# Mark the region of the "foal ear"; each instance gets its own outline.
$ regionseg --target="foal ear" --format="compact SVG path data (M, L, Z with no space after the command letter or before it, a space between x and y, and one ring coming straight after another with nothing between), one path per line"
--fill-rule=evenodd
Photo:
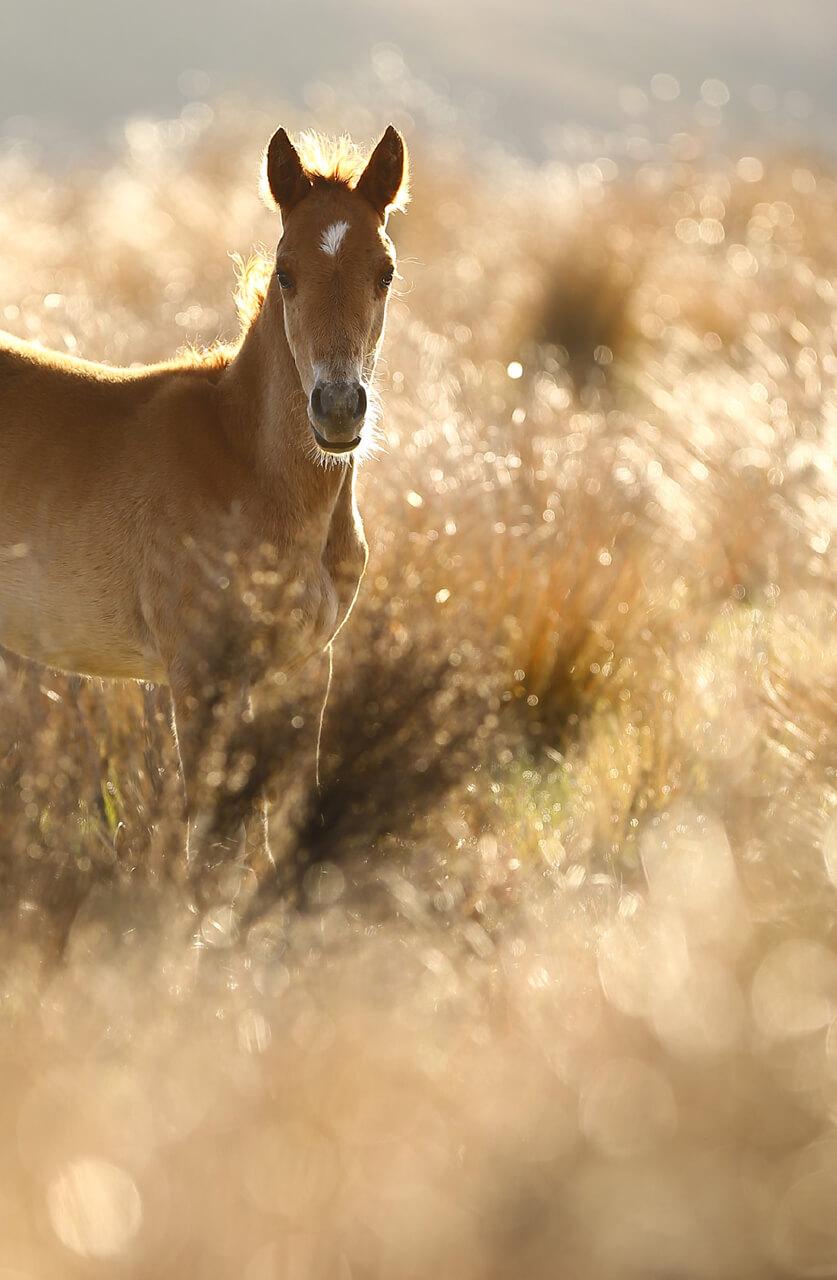
M393 126L389 125L373 152L355 188L384 219L391 206L404 207L407 199L407 171L406 150L401 136Z
M312 185L303 168L298 154L284 129L279 127L271 139L266 152L264 169L268 190L283 214L289 213L294 206L310 192Z

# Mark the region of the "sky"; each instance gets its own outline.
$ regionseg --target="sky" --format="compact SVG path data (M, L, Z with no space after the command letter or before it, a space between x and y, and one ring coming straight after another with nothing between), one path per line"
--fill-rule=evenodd
M265 101L275 98L304 108L330 91L333 102L361 91L370 76L385 80L401 68L487 134L525 155L542 158L564 142L570 127L614 129L654 113L686 118L696 103L723 112L725 123L744 135L834 148L837 130L837 4L832 0L569 0L247 0L24 0L0 0L0 138L30 137L54 155L95 151L119 138L127 119L176 116L189 99L208 99L234 91Z

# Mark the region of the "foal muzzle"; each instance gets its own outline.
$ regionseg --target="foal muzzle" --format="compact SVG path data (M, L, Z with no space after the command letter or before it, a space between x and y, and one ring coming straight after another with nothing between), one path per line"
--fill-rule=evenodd
M367 411L367 394L362 382L318 382L312 390L309 405L309 416L316 440L322 449L331 453L349 452L359 444L361 430Z

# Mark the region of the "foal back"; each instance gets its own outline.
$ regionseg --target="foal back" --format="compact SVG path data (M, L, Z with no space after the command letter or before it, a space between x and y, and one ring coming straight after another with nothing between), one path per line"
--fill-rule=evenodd
M166 678L149 624L146 594L151 558L166 554L160 543L160 531L171 527L174 514L189 523L189 510L199 504L206 511L206 460L216 437L211 370L162 366L135 375L40 351L4 335L0 342L0 642L19 653L58 668L105 677L162 680ZM213 470L216 491L224 475L227 489L236 469L219 465Z

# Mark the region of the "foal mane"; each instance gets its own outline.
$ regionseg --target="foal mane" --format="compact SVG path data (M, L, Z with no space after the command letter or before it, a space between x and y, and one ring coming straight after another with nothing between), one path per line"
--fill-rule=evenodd
M298 137L297 148L304 171L313 183L324 182L344 185L350 188L354 186L364 170L368 157L346 133L333 138L308 129Z
M235 252L230 255L235 270L236 282L234 293L234 301L240 325L240 341L245 336L247 331L258 316L265 299L273 269L273 261L265 249L261 248L245 259L241 254Z

